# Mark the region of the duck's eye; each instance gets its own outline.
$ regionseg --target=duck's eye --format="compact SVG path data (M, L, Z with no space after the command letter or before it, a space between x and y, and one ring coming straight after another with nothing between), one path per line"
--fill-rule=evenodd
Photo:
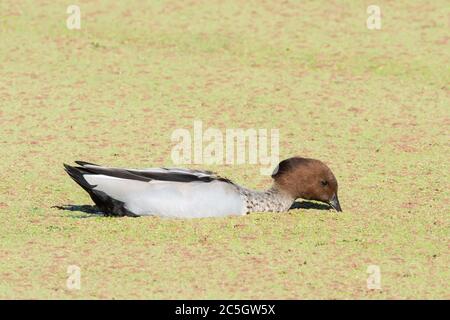
M328 181L324 180L321 181L322 186L327 186L328 185Z

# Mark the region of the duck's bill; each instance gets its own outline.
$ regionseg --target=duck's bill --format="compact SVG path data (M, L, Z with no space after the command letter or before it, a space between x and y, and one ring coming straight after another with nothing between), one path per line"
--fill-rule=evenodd
M329 203L330 206L338 212L342 212L342 211L337 194L334 194L333 196L328 203Z

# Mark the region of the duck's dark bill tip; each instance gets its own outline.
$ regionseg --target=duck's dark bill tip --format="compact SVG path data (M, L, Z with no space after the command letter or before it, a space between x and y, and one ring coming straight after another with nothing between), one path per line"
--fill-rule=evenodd
M342 210L337 196L336 194L330 199L329 204L332 208L338 212L342 212Z

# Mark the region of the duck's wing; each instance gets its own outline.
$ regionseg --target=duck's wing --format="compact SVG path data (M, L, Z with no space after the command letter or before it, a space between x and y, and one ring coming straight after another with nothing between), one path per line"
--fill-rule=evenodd
M75 161L79 166L73 166L65 165L65 169L72 179L88 192L92 199L102 211L114 215L131 215L154 214L165 216L211 216L215 215L240 214L242 204L236 188L232 182L209 171L183 169L179 168L159 168L137 169L112 168L81 161Z
M218 180L233 183L229 180L219 176L215 173L210 171L179 168L158 168L136 169L106 167L83 161L76 161L74 162L81 166L76 169L82 169L93 174L99 174L119 178L148 182L153 180L158 181L187 182L210 182L214 180Z

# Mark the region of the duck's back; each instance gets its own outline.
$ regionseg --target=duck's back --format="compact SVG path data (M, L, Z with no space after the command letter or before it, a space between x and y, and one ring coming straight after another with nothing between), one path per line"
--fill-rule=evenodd
M130 169L108 168L82 162L78 162L82 167L66 166L66 170L73 179L88 192L97 206L107 213L113 215L154 215L162 217L183 218L213 217L245 214L246 210L238 187L229 181L219 177L210 172L194 170L157 168L140 170Z

